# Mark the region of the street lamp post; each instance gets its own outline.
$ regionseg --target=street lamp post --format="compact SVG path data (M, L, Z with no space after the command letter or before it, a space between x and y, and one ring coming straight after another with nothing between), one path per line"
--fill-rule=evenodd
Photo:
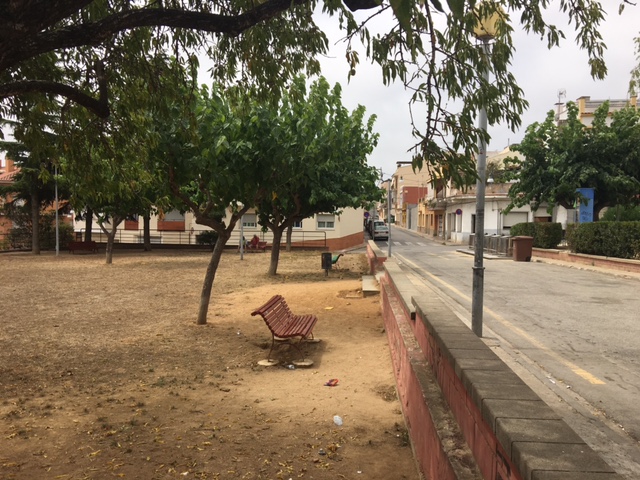
M55 255L58 256L59 254L59 219L58 186L58 169L57 165L54 166L55 196Z
M484 272L483 260L484 246L485 183L486 171L486 140L481 136L478 146L476 197L475 238L474 260L472 284L472 330L478 337L482 337L483 323L483 306ZM489 67L490 41L495 37L496 29L496 24L499 18L499 13L497 12L490 17L483 17L474 30L475 35L481 41L482 69L482 79L484 83L489 83ZM486 107L483 103L479 112L479 128L483 133L487 131L487 116Z
M387 258L391 258L391 224L390 219L391 219L390 215L391 209L391 187L392 183L391 179L388 180L387 207L387 213L388 233L387 244L388 242L387 254Z

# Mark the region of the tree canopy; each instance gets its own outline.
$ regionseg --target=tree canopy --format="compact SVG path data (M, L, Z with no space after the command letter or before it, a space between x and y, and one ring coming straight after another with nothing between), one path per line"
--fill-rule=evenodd
M307 93L305 79L299 77L284 96L279 109L264 107L256 109L254 125L262 125L266 128L263 134L256 135L259 150L267 152L264 165L271 173L265 185L267 189L256 204L260 224L269 228L274 234L269 274L276 275L282 233L296 222L320 213L334 214L347 207L357 208L366 206L381 198L382 190L375 185L379 175L376 169L367 165L367 159L377 144L377 135L373 133L374 116L365 120L365 108L360 106L350 113L341 103L341 86L335 85L331 90L326 79L321 78L312 85Z
M212 75L216 81L243 85L246 89L275 97L302 70L311 76L319 73L318 56L326 52L328 40L313 18L318 0L270 0L255 2L244 0L53 0L47 1L15 0L4 3L0 24L0 94L4 116L15 115L15 98L41 93L60 100L61 106L72 100L104 118L110 114L112 84L140 81L152 83L157 74L147 57L169 51L180 63L197 69L197 53L206 53L213 62ZM475 126L475 115L480 105L486 105L489 123L504 123L511 127L519 127L521 114L527 103L508 67L513 54L512 29L522 28L545 39L549 47L557 45L566 34L545 19L548 0L510 0L483 2L456 0L439 1L393 0L388 3L371 0L323 0L322 11L336 17L347 39L347 59L355 75L359 60L354 42L363 41L367 56L381 66L385 83L399 79L413 91L416 142L414 164L434 168L439 174L460 180L474 171L473 155L477 150L478 137L488 134ZM557 4L575 30L577 43L588 52L592 75L600 79L607 73L603 60L604 45L598 27L605 17L602 5L596 0L560 0ZM479 18L498 11L500 19L489 62L482 56L472 31ZM393 10L396 21L387 31L375 35L368 30L368 22L386 10ZM358 22L351 12L371 8L371 16ZM494 80L486 82L478 74L488 62ZM621 9L631 2L620 0Z
M217 236L203 286L197 324L205 323L215 274L225 245L237 223L249 209L256 208L260 218L274 230L274 250L278 251L282 230L293 221L302 219L321 211L332 213L341 208L360 205L376 199L376 170L366 165L367 156L375 145L377 136L371 132L373 119L365 121L363 107L349 113L341 104L339 85L330 90L327 81L320 78L307 92L305 78L298 77L277 106L246 95L231 95L205 88L182 110L160 118L163 122L158 127L159 139L152 156L162 160L170 189L181 204L181 208L193 212L196 223L213 228ZM277 253L271 260L277 262Z
M571 101L567 105L568 115L567 121L560 126L556 125L554 112L550 110L544 123L535 123L529 126L522 143L510 147L526 156L524 160L512 159L505 162L515 182L509 192L513 206L530 205L535 211L544 203L550 211L557 204L569 209L575 208L576 201L581 199L576 188L595 188L594 218L598 218L598 213L606 206L637 204L640 200L640 113L636 108L630 107L614 112L609 120L609 105L607 101L595 111L593 124L588 128L580 122L577 105Z
M54 204L56 191L56 182L54 175L59 158L59 153L56 147L59 138L56 134L58 120L47 113L47 99L40 98L33 102L21 103L22 121L18 123L7 121L12 127L14 139L10 141L0 140L0 151L5 151L8 157L15 161L20 170L15 176L12 183L0 189L0 196L10 195L13 200L5 206L11 216L20 217L20 211L29 211L29 221L31 233L31 248L33 254L40 254L40 215L43 209ZM63 180L57 183L59 198L68 198L68 193Z

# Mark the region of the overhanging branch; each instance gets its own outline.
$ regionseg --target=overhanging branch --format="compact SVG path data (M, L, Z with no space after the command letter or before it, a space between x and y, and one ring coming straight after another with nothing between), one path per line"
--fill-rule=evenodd
M4 84L0 84L0 99L34 92L56 94L67 98L83 106L102 118L107 118L110 113L108 102L106 94L106 89L101 88L101 97L97 99L89 95L74 87L56 82L37 80L25 80Z

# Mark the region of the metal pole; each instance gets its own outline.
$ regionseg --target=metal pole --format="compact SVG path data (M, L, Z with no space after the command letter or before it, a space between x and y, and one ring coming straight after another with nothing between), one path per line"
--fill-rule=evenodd
M243 217L241 217L240 222L240 259L243 260L244 254L244 250L245 244L244 240Z
M476 208L475 231L475 243L472 290L472 330L478 337L482 337L483 323L483 298L484 276L483 256L484 242L485 185L486 169L486 143L483 137L479 142L479 148L477 166L478 177L476 187ZM489 70L487 65L489 52L489 38L484 38L481 45L483 58L485 63L482 73L482 77L485 82L489 82ZM479 115L479 129L483 132L487 132L487 118L486 107L483 105L480 110Z
M390 214L391 208L391 191L392 179L388 179L388 187L387 210L388 233L388 240L387 258L391 258L391 224L390 220L391 220Z
M58 209L59 211L58 198L57 164L54 166L55 194L55 233L56 241L55 248L56 256L60 255L59 254L59 216Z

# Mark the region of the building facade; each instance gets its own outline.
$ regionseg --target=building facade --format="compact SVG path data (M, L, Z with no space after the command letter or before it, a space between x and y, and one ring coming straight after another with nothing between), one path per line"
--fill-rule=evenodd
M326 248L330 250L341 250L362 245L364 241L363 224L365 209L345 209L339 214L318 214L296 223L292 230L292 243L293 247L318 248ZM152 216L150 220L151 242L155 244L178 245L198 245L198 236L212 229L197 224L192 213L175 211ZM273 236L271 232L262 230L255 211L249 211L236 226L227 245L238 246L241 238L250 239L255 234L262 240L272 244ZM144 242L143 217L133 216L119 226L116 238L117 243L140 244ZM85 221L74 216L74 229L77 239L83 239L85 235ZM94 218L92 230L92 239L98 241L107 241L105 236Z

